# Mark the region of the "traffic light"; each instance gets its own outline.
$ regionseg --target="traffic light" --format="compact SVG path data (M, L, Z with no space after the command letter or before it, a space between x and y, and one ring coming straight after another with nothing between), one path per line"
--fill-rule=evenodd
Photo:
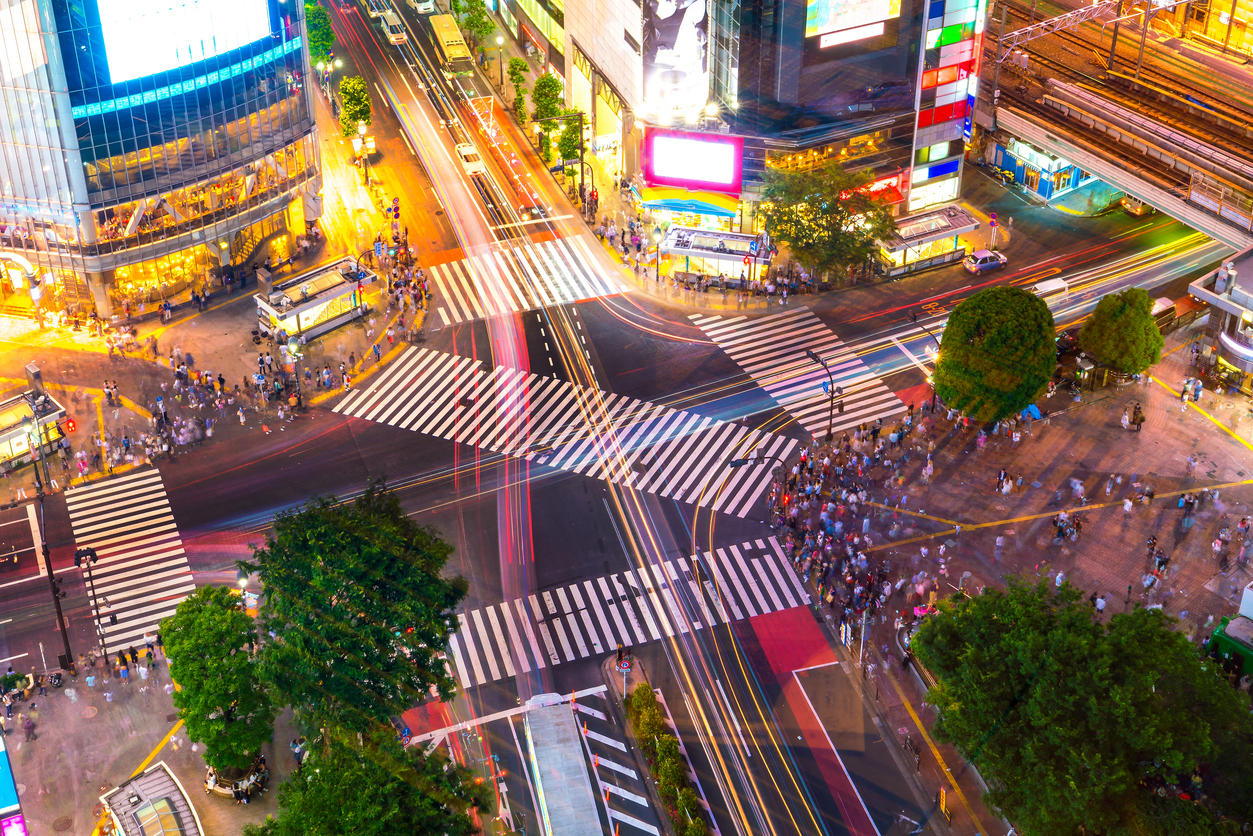
M54 578L52 582L54 594L55 598L63 598L67 596L66 592L62 591L61 587L63 580L59 578Z
M82 561L86 558L92 563L98 562L98 556L94 548L88 547L76 549L74 557L74 563L76 567L81 567Z
M76 422L71 418L67 418L64 424L64 429L67 434L76 431Z
M110 613L109 617L110 625L115 626L117 625L118 621L116 614Z

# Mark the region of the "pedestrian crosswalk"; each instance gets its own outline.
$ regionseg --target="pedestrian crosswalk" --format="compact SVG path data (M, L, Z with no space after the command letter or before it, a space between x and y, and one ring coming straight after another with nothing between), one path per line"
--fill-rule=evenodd
M179 603L195 589L189 565L158 469L146 469L69 491L65 494L76 548L93 547L99 559L91 568L99 616L99 633L111 652L136 643L147 633L155 633L162 618L172 614ZM110 622L112 614L117 618L116 626Z
M614 651L618 645L630 647L708 627L811 603L773 536L655 565L604 576L458 614L459 628L449 642L456 676L464 689Z
M460 260L429 267L436 313L442 326L626 292L629 288L610 272L604 272L580 235L536 243L528 241L495 242L483 252Z
M691 315L690 319L814 437L825 436L831 410L831 397L822 385L831 383L826 370L807 356L806 351L811 350L826 362L836 386L844 390L835 400L843 403L843 412L834 412L832 426L837 433L866 422L893 417L907 412L907 406L809 309L800 307L759 318Z
M346 396L334 411L534 461L539 464L610 481L742 517L749 513L769 486L774 459L785 460L798 445L795 440L708 417L499 366L487 372L478 360L412 347L372 383ZM761 463L731 468L728 461L753 453Z

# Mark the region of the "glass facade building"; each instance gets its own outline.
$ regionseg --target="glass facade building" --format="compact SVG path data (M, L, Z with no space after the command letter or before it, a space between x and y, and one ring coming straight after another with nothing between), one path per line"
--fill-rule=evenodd
M0 0L0 251L6 294L36 274L44 306L93 306L104 316L121 300L155 301L210 279L228 264L248 258L260 239L285 230L302 234L320 214L320 161L309 89L302 4L267 0L191 0L175 5L136 4L118 0Z

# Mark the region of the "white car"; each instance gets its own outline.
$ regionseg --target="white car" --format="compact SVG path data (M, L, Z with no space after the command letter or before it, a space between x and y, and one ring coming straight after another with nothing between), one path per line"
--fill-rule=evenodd
M456 152L462 167L466 174L471 176L487 173L483 161L476 148L473 145L466 143L455 145Z
M434 0L407 0L408 5L420 14L429 14L434 13L435 9Z

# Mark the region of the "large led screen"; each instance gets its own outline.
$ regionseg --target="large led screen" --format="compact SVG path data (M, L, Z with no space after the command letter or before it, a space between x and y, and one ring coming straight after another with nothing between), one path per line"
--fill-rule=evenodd
M738 194L742 186L743 139L739 137L665 130L648 128L645 138L645 179L651 185L664 185Z
M644 0L643 27L643 79L645 104L656 110L688 110L706 105L709 93L708 19L705 0Z
M190 65L234 50L266 37L272 32L268 0L98 0L98 4L111 82L115 84Z
M898 18L901 11L901 0L811 0L807 3L805 38L825 35L829 33L847 33L844 38L837 37L829 40L831 45L883 34L883 22Z

